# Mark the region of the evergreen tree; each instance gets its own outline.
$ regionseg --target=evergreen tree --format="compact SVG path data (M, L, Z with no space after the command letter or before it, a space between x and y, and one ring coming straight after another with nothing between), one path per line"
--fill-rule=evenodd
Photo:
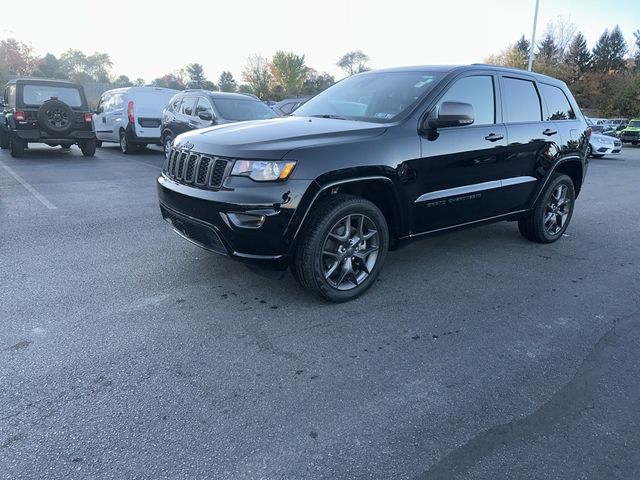
M588 49L587 43L585 38L581 32L578 32L569 46L566 56L566 61L572 70L575 79L579 78L579 76L587 70L591 61L591 55Z
M622 70L625 66L624 56L628 52L628 48L619 26L616 25L612 31L605 30L597 42L592 51L593 61L593 66L596 71L603 73L609 73Z
M237 89L237 85L235 80L231 72L227 71L223 71L220 76L218 84L221 92L235 92Z

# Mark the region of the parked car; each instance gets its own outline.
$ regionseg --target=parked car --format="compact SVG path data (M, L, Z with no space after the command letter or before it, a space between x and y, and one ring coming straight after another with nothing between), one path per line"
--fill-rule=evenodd
M598 124L594 122L594 119L585 117L587 123L591 128L593 133L610 136L615 137L617 136L614 128L609 125L603 124Z
M628 120L626 119L609 119L603 124L609 126L614 129L618 132L625 128L628 124Z
M180 92L174 96L163 111L162 120L162 144L163 144L166 156L175 137L191 130L243 121L269 119L277 116L272 110L254 95L238 93L212 92L204 90L197 90L193 89Z
M595 132L594 127L592 127L592 132L589 139L589 145L587 149L587 156L589 157L600 158L606 155L622 153L622 143L618 138L608 135L603 135Z
M92 119L83 88L80 84L60 80L36 78L20 78L9 81L5 86L0 117L0 148L9 149L13 157L22 157L29 143L38 142L67 149L76 143L86 157L95 155L96 143Z
M632 119L624 129L620 131L619 137L621 142L626 143L630 143L633 145L637 145L640 141L640 119Z
M126 87L109 90L103 93L94 116L98 146L105 142L117 143L123 153L128 154L133 153L141 147L151 144L161 145L161 122L162 112L169 101L179 90L155 87Z
M310 96L300 96L298 97L290 98L277 102L271 107L278 115L283 116L291 114L292 112L312 97Z
M345 301L356 297L374 284L388 252L410 241L451 230L505 220L517 221L521 235L534 242L551 243L561 238L568 226L587 171L588 125L566 85L556 79L519 70L491 66L475 65L459 67L412 67L373 71L351 76L312 98L288 117L230 125L184 134L176 138L157 184L161 214L179 235L205 249L262 267L280 270L290 267L299 284L331 301Z

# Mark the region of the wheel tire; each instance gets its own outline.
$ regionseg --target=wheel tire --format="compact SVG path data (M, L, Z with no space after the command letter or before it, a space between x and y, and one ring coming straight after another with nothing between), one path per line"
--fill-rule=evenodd
M168 158L170 149L174 138L172 134L168 133L164 135L162 143L164 152L165 158Z
M593 153L593 150L591 145L589 143L587 150L587 158L588 158L592 157Z
M59 100L47 100L42 104L37 113L37 117L40 128L53 135L63 135L71 131L74 125L74 112L67 104Z
M26 142L16 136L12 136L10 140L10 150L11 156L15 158L19 158L23 157L25 152L26 146Z
M599 154L595 154L591 156L596 159L601 158L605 155Z
M0 128L0 148L3 149L9 149L10 147L10 139L8 134L1 126Z
M533 211L525 217L520 219L518 223L519 230L523 237L531 241L539 243L551 243L560 239L570 223L575 204L575 188L571 178L563 174L554 174L540 196ZM564 200L557 198L555 195L561 185L566 187ZM554 221L558 229L553 231L545 225L549 222L548 215L556 215L550 219ZM558 224L559 217L562 218L562 224ZM565 200L569 203L558 205ZM564 205L569 205L565 209Z
M633 141L630 143L634 146L637 146L638 144L638 142L637 141Z
M133 154L136 150L136 145L129 140L128 136L124 130L121 129L119 139L120 137L120 149L122 153L127 154Z
M97 148L101 148L102 146L102 141L97 139L95 140L96 146Z
M90 140L85 140L80 143L80 148L84 157L92 157L95 155L96 149L96 142L95 138Z
M342 302L351 300L359 296L372 286L381 270L388 250L389 238L387 223L385 217L375 204L363 198L336 194L321 204L309 220L308 226L301 236L292 266L295 270L294 278L306 289L332 302ZM348 258L341 261L336 258L333 270L340 276L339 270L348 267L341 262L347 262L354 276L365 275L357 286L342 290L331 284L325 276L325 257L322 253L329 240L337 245L351 245L350 250L360 243L349 244L347 239L344 243L329 238L331 233L348 217L352 215L360 218L360 229L366 220L376 230L371 240L378 245L370 245L370 239L362 240L367 250L373 250L363 258L366 263L374 252L373 264L368 265L369 273L367 274ZM355 231L354 235L358 234L358 226L348 223ZM340 286L344 283L338 279L336 283ZM345 253L343 257L349 257L350 253ZM353 282L345 277L343 281ZM373 230L366 226L369 233ZM357 275L354 268L358 269ZM371 249L376 246L376 250Z

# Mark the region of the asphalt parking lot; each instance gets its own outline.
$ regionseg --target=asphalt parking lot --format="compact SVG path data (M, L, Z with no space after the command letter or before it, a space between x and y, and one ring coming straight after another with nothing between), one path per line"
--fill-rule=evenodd
M198 249L174 234L160 217L154 184L164 159L158 149L125 156L114 147L100 149L94 159L83 158L75 146L71 153L36 145L21 160L0 152L0 478L7 479L576 479L638 479L640 466L640 148L628 147L617 158L593 160L567 236L547 247L522 240L514 223L502 223L420 241L390 255L378 283L368 294L349 304L329 305L303 292L290 275L279 281L257 276L244 266Z

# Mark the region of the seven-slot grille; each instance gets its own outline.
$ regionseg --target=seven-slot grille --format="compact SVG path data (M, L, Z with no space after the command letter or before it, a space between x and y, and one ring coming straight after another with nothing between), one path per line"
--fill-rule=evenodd
M165 164L165 173L171 178L181 183L194 185L207 188L218 189L222 186L232 162L230 160L176 149L171 149L168 159Z

